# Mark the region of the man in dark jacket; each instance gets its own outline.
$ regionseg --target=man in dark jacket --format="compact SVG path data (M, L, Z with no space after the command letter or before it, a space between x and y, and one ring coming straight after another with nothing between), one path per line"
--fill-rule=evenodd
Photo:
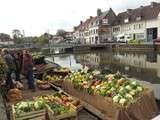
M12 55L13 59L14 57L14 62L16 69L15 68L15 73L16 81L20 81L20 76L21 68L20 63L21 65L20 61L21 62L20 56L20 52L19 54L16 50Z
M3 49L2 52L2 54L6 64L6 84L9 89L15 88L14 87L14 86L11 76L11 74L15 72L15 66L13 57L12 57L7 49Z

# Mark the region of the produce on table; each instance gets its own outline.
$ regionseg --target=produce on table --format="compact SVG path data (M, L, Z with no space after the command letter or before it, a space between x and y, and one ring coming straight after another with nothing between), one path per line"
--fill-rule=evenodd
M90 73L88 73L85 71L81 71L79 72L75 72L71 74L70 75L65 77L65 80L67 80L71 81L74 85L74 87L78 89L83 90L83 88L89 88L89 87L92 82L94 76Z
M17 117L21 115L22 114L29 112L35 111L42 110L46 108L46 103L43 101L25 101L27 102L21 101L23 102L20 102L16 104L15 105L15 109L16 115Z
M44 80L49 81L57 81L62 79L63 77L62 76L54 75L47 75L44 79Z
M73 73L67 76L66 76L65 80L68 80L72 82L76 89L77 88L81 90L86 89L87 89L88 93L92 95L93 94L98 94L102 96L111 98L115 104L116 103L117 103L123 106L127 106L129 103L133 102L134 98L138 96L144 89L137 81L133 80L129 80L124 77L119 73L113 74L106 74L105 77L103 72L103 74L98 71L95 72L95 71L90 72L82 70L83 71L75 72Z
M37 87L42 90L47 90L51 88L51 85L47 83L49 82L47 81L37 80L36 83L37 83Z
M38 80L35 82L39 85L43 85L48 84L48 81L40 80Z
M47 103L51 103L57 101L57 102L62 104L66 106L68 106L72 105L76 107L78 107L80 105L80 101L78 100L76 100L71 97L61 93L55 93L57 94L50 95L46 95L34 97L35 100L39 100L44 101Z
M80 105L80 101L76 100L75 100L71 97L61 93L56 93L52 95L48 95L38 96L33 98L33 101L23 101L16 104L15 104L14 108L15 108L16 115L17 117L21 116L21 115L26 113L29 112L42 110L47 108L52 110L55 116L56 115L60 115L71 112L71 111L75 111L75 110L72 105L76 106Z
M39 52L34 52L36 53L32 53L32 56L34 64L38 65L39 64L45 64L45 59L44 61L45 56L41 54L43 53Z
M47 103L54 102L55 101L55 97L52 95L44 95L40 96L37 96L32 99L37 100L45 101Z
M54 69L55 72L62 73L67 73L71 72L69 68L63 67L64 68Z
M42 57L44 57L44 54L43 56L41 52L34 52L36 53L32 53L32 58L34 59L38 59Z
M60 115L74 111L71 107L68 107L61 104L59 104L55 102L55 103L48 104L50 109L54 112L54 115Z

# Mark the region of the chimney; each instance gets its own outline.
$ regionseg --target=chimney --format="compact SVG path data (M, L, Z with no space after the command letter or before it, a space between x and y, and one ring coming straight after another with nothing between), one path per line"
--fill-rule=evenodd
M80 21L80 25L84 24L83 23L83 21Z
M98 8L97 11L97 16L99 17L102 13L101 9Z
M145 6L140 6L140 8L143 8Z
M130 14L132 11L132 9L127 9L127 13Z

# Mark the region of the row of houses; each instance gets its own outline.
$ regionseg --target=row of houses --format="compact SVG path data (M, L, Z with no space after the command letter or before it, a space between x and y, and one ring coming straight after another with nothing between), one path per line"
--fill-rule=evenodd
M74 33L73 31L74 40L83 44L96 44L109 42L115 40L117 40L118 36L125 35L127 35L129 39L133 39L140 40L144 42L153 42L153 40L159 38L160 36L160 3L155 2L151 2L151 4L146 6L141 6L135 9L128 9L124 12L118 13L116 16L116 13L110 8L109 10L102 12L101 9L97 9L97 16L93 17L91 16L87 19L84 21L80 21L80 23L78 26L74 27Z

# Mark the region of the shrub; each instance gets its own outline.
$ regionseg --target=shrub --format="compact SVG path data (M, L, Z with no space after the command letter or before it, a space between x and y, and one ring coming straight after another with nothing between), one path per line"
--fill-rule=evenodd
M127 42L130 44L140 44L141 42L141 40L134 40L132 39Z

